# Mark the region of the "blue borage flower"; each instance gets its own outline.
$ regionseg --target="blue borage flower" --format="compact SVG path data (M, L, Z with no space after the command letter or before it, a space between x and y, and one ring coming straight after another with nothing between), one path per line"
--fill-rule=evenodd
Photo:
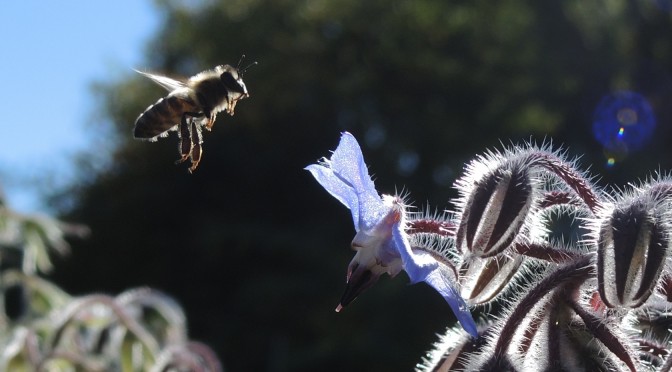
M357 251L348 269L346 290L336 310L339 311L375 282L384 272L394 277L402 270L406 271L412 283L425 282L438 291L448 303L464 329L474 337L478 336L477 328L466 304L455 287L455 278L451 270L432 256L429 252L411 248L406 230L407 216L406 208L400 196L379 195L370 177L359 146L355 138L349 132L343 132L338 146L329 159L324 158L317 164L310 165L306 168L329 193L351 210L356 233L352 243L353 249Z

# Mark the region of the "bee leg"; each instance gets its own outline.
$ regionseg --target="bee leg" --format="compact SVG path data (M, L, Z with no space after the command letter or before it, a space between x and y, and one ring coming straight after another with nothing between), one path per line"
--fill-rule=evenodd
M192 166L188 169L191 174L197 168L201 158L202 152L202 135L201 131L196 122L192 120L191 125L191 153L190 155Z
M214 123L216 119L217 113L215 113L217 112L213 113L211 117L210 126L209 128L211 129L214 124Z
M192 143L189 122L187 118L187 114L184 114L178 128L178 136L180 140L178 149L181 156L181 158L176 161L176 164L182 163L188 159L192 150Z
M226 112L233 117L235 108L237 101L237 99L232 99L228 101L227 109Z
M209 116L207 122L206 120L205 128L206 130L211 131L212 128L216 119L216 112L213 112L209 114L206 111L205 115L208 116Z

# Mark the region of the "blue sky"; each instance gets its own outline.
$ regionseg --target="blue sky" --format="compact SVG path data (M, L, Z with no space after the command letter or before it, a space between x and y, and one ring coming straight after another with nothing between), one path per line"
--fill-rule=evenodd
M130 69L144 66L143 53L159 26L161 16L150 0L80 1L47 2L34 0L3 2L0 7L0 79L2 86L0 93L0 185L11 207L21 212L49 211L39 198L40 190L53 184L62 185L72 176L74 167L73 156L90 147L88 131L103 123L96 123L94 117L96 107L90 88L92 82L112 80L134 72Z

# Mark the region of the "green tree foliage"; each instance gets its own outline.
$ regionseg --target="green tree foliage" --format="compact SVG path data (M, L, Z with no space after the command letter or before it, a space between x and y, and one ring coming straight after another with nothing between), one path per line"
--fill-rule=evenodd
M94 233L88 241L74 243L71 259L56 266L55 279L71 292L114 291L145 284L168 292L182 303L190 321L190 335L214 347L229 371L256 370L410 370L441 330L454 321L446 304L427 287L407 287L403 279L385 280L340 314L334 314L350 257L348 212L320 188L302 168L335 147L341 131L348 130L360 138L380 192L393 193L395 188L408 190L417 205L428 203L443 209L455 192L449 187L471 155L501 142L550 138L569 144L571 153L584 154L586 163L604 164L601 147L591 137L590 126L593 107L611 89L639 89L652 101L659 116L660 134L651 145L658 149L668 135L670 86L665 79L672 63L670 16L644 1L562 1L324 0L213 0L189 7L178 1L158 1L165 26L147 46L147 66L133 66L185 77L218 64L235 63L242 53L259 62L244 76L251 97L239 103L234 118L221 114L211 132L204 135L204 158L194 175L173 163L177 156L175 136L151 144L130 139L136 116L164 93L139 75L98 87L103 114L116 130L105 139L115 142L110 164L101 171L96 156L82 162L81 181L65 193L76 198L54 197L69 219L86 222ZM651 153L632 154L619 168L623 172L642 176L638 162L671 168L670 158L652 160ZM614 171L604 178L617 181L621 173Z

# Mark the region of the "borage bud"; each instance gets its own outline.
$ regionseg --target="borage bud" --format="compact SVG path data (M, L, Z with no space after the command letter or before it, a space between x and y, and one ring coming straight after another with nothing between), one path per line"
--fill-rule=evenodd
M464 192L465 186L472 188L466 197L466 202L462 203L462 210L460 223L456 236L456 245L463 252L468 251L479 257L491 257L501 252L509 246L520 232L532 206L534 191L534 186L528 171L523 165L517 164L504 163L501 167L487 173L470 185L462 181L462 188Z
M476 339L471 339L455 328L448 328L445 333L439 336L439 341L433 345L433 348L426 354L421 363L416 366L416 372L462 371L464 371L468 363L484 351L488 337L480 337Z
M606 216L600 224L597 242L598 289L604 303L609 307L622 307L635 308L641 306L650 296L657 284L664 267L670 243L670 227L659 209L655 200L651 200L645 195L624 205L616 205L611 213Z
M512 283L512 279L519 269L523 261L523 256L518 254L500 255L495 257L481 258L474 258L467 263L460 271L461 296L470 304L475 305L484 304L491 301Z

